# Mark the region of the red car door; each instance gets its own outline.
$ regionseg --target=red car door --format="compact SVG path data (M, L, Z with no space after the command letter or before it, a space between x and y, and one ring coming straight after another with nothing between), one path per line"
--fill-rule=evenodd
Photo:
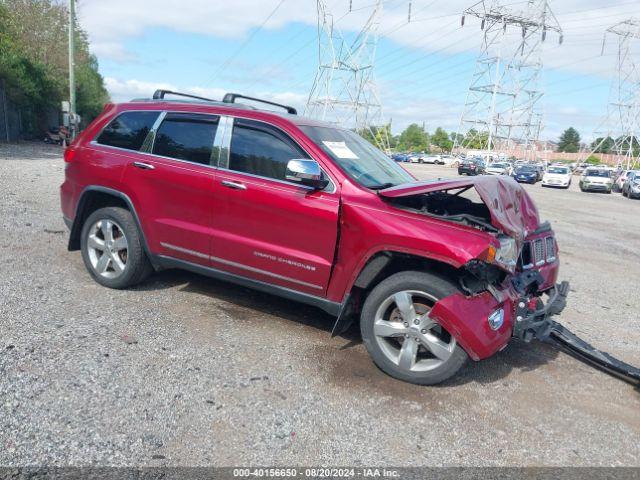
M221 164L216 177L214 191L216 210L213 220L212 239L212 266L236 274L318 296L325 296L334 257L338 231L339 195L333 182L324 191L317 191L286 181L284 174L288 159L311 158L295 141L281 130L262 122L235 119L230 144L228 158L221 158Z
M213 207L213 189L215 173L212 163L213 148L219 117L210 115L186 113L167 113L151 137L152 141L147 146L149 153L138 155L139 161L131 162L127 167L124 178L135 206L141 219L149 247L153 253L164 255L209 266L209 261Z

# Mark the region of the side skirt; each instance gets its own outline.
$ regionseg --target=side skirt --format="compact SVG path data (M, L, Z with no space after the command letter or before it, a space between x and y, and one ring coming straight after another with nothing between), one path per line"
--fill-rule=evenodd
M159 265L162 269L176 268L183 269L209 277L219 279L264 292L317 307L323 310L331 315L338 316L342 309L342 304L330 301L324 298L302 293L288 288L270 284L213 268L204 266L186 261L163 255L153 255L153 263Z

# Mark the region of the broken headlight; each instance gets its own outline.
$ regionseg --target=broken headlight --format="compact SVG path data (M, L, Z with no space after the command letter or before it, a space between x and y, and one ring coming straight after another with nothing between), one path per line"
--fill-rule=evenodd
M490 249L494 249L493 255L491 255L491 251L489 257L492 262L501 268L510 272L514 272L515 270L519 254L516 241L512 238L507 236L499 236L498 239L501 245L497 248L491 246Z

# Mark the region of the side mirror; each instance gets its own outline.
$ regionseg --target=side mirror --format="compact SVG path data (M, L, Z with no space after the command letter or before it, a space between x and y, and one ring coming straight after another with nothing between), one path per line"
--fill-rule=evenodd
M285 174L286 180L292 181L307 186L311 187L315 190L320 190L325 188L329 183L328 179L325 178L319 165L315 160L305 159L293 159L288 161Z

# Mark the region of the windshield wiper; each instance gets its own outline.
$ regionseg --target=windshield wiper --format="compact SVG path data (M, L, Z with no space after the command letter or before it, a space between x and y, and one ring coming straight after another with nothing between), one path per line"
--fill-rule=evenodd
M391 182L388 182L377 185L367 187L373 190L380 190L396 186L396 184Z

